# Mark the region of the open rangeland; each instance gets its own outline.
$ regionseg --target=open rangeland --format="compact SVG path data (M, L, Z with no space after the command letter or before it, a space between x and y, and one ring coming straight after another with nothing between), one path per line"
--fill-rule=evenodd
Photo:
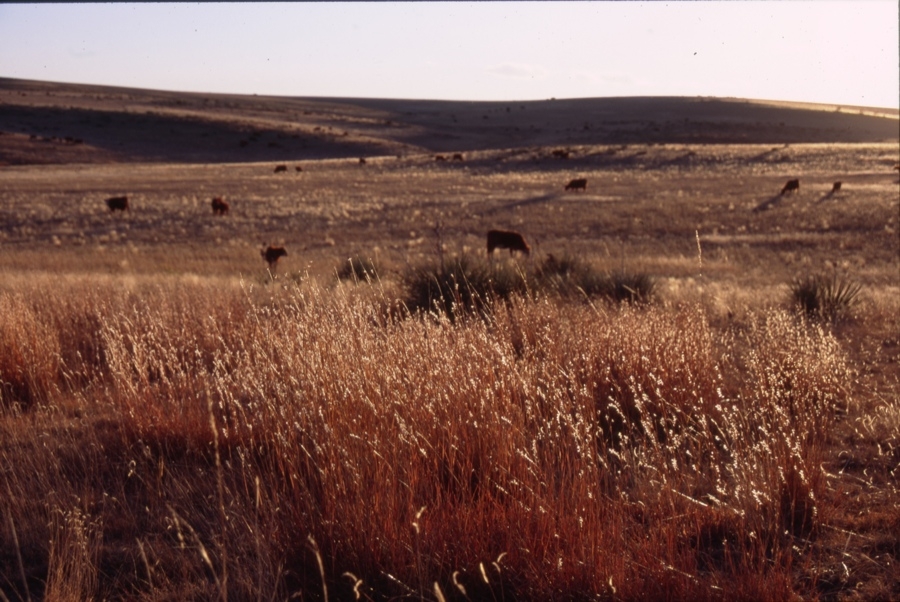
M5 599L648 600L897 599L900 594L900 194L897 112L704 99L619 99L522 103L470 103L207 96L0 80L0 591ZM451 271L462 269L448 295L429 315L417 309L410 287ZM590 283L628 273L653 281L652 295L629 304ZM529 242L530 254L485 253L488 230L515 230ZM835 293L834 312L798 309L803 281ZM484 299L473 312L459 309L482 274L486 298L508 279L522 281L521 292ZM272 270L259 249L285 248ZM124 196L129 210L112 212L105 199ZM228 212L213 213L212 198L227 198ZM590 184L575 194L564 187L579 178ZM789 179L800 187L782 196Z

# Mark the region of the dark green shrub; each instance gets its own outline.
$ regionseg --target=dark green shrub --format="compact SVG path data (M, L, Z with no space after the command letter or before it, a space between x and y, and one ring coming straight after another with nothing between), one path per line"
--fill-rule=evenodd
M607 297L616 302L624 301L641 304L649 303L655 297L657 281L650 274L622 271L615 271L608 276L608 283L596 293Z
M377 264L371 259L366 259L359 257L347 259L337 271L337 276L339 280L351 280L355 282L363 281L370 282L378 279L379 271Z
M830 277L822 275L810 275L796 278L791 285L792 302L808 317L832 323L848 318L862 288L861 284L840 278L836 274Z
M405 275L404 284L407 291L407 307L412 311L429 311L436 309L445 312L451 316L461 311L484 311L495 299L507 299L516 294L525 294L527 290L526 275L506 264L493 265L467 256L461 256L443 264L413 268Z
M593 266L577 257L565 255L559 258L549 254L546 259L537 266L534 272L534 288L539 292L552 292L564 297L603 297L618 303L624 301L638 303L646 303L652 300L656 287L656 282L649 274L620 271L608 273L599 272Z

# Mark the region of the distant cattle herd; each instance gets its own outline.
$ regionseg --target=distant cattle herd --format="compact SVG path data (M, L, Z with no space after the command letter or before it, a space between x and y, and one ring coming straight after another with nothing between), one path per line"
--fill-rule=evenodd
M530 255L530 247L521 233L507 230L489 230L487 234L487 253L490 258L496 249L508 249L511 255L515 252L520 252L526 256ZM282 246L273 246L269 245L261 250L261 255L268 265L270 270L274 272L281 257L287 256L287 250ZM125 213L129 208L129 200L127 195L106 198L105 203L111 213L118 211ZM230 204L223 197L213 197L211 201L213 215L224 216L230 213ZM587 187L587 178L582 178L571 179L565 186L564 191L585 191ZM800 179L790 179L782 187L780 195L796 192L800 190ZM834 181L830 194L834 194L842 189L842 181ZM280 164L275 166L274 173L287 172L287 165ZM554 151L552 155L562 158L568 158L568 151ZM453 161L464 161L462 153L456 153L451 156ZM435 161L447 161L446 155L435 155ZM302 167L297 165L294 170L301 173ZM361 157L358 162L363 165L367 162ZM900 165L893 168L900 169ZM770 205L771 201L764 204Z

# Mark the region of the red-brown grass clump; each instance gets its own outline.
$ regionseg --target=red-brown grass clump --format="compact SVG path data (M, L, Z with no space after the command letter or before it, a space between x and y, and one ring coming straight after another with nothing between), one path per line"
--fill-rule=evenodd
M261 290L199 283L154 281L148 284L93 283L91 295L73 295L81 285L30 284L24 292L0 292L2 336L22 344L0 347L3 388L0 440L3 515L10 518L0 529L0 585L7 596L170 598L280 597L385 599L408 595L450 599L780 599L816 596L817 534L828 515L820 451L836 415L848 408L850 369L832 335L783 311L767 311L726 329L714 329L703 307L611 307L515 298L475 318L450 319L442 314L391 319L391 301L373 287L371 297L345 286ZM10 316L30 325L24 333L10 330Z

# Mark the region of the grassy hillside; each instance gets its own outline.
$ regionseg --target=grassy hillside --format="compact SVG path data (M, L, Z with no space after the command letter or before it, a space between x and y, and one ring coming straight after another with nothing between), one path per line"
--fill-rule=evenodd
M290 98L168 92L0 79L0 164L132 161L210 163L337 158L543 146L666 143L789 143L886 142L900 138L898 110L708 98L610 98L507 102L464 102L370 99Z

